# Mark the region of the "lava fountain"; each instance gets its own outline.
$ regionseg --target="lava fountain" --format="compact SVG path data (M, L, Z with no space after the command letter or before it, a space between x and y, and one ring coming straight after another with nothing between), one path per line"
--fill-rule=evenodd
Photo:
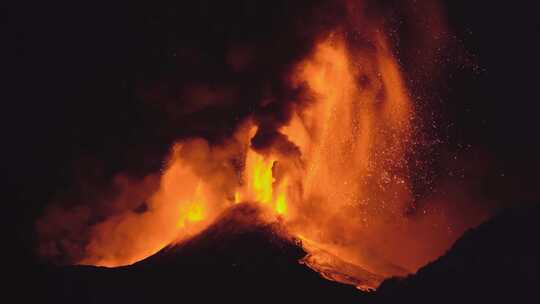
M179 244L204 230L229 208L245 202L255 203L263 210L265 221L279 223L290 238L296 240L308 254L301 262L330 279L355 285L361 288L376 288L383 278L409 274L444 252L457 236L442 229L434 229L433 222L445 227L444 220L426 212L422 219L408 217L406 211L413 201L409 164L410 155L414 154L416 130L413 124L415 109L394 52L383 30L372 25L364 33L363 44L352 44L345 31L338 28L318 39L311 52L296 64L286 81L293 87L305 92L303 99L292 103L288 120L273 132L267 145L258 145L257 140L263 130L262 122L250 116L243 120L232 137L219 144L211 144L201 137L177 142L172 148L162 172L137 183L124 179L125 189L114 201L115 206L133 198L132 191L143 191L137 198L144 198L145 209L119 212L92 225L82 253L74 263L114 267L132 264L154 254L165 247ZM54 235L53 223L60 212L49 212L38 224L40 233ZM46 243L40 250L51 251Z

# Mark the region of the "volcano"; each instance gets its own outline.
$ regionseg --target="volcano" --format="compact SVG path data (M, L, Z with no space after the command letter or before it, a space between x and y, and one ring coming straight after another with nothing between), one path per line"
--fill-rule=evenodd
M197 265L211 265L212 257L218 257L217 264L229 264L239 272L248 276L250 265L259 265L266 262L270 268L277 267L277 269L295 260L310 267L327 279L343 283L347 283L358 288L368 290L377 288L384 278L359 267L341 260L336 256L322 250L312 249L309 254L303 249L307 245L304 241L287 234L287 230L279 222L271 223L266 223L260 217L260 210L258 206L253 204L240 204L227 211L211 226L193 238L180 244L165 249L141 262L134 264L133 268L144 267L159 267L164 264L173 265L181 265L182 269L191 267L195 272ZM189 257L201 257L201 262ZM186 257L184 265L181 257ZM232 254L238 250L243 253ZM334 267L337 262L340 267ZM345 271L338 273L337 269Z
M13 192L3 197L6 207L4 222L16 232L3 242L10 256L2 261L15 271L7 279L21 284L20 301L39 302L208 302L216 299L228 302L368 302L527 301L538 282L538 251L535 247L537 208L525 208L540 201L536 179L540 171L535 84L538 58L536 11L521 4L434 0L337 0L203 1L98 6L42 4L30 7L15 5L13 34L16 56L6 70L22 83L10 86L5 127L2 185Z
M469 211L460 203L470 198L439 198L436 194L447 189L445 182L426 192L419 191L430 183L417 177L427 174L429 162L423 154L431 144L423 134L420 114L411 94L391 40L376 20L370 20L362 3L344 1L344 25L362 33L362 38L351 37L348 31L337 25L319 33L305 53L287 66L279 78L279 87L268 91L267 96L259 96L257 109L232 125L230 133L215 142L204 136L192 136L175 140L159 171L144 176L114 175L109 194L91 193L95 198L79 197L88 204L68 202L51 203L36 226L40 238L38 252L45 258L72 264L119 267L133 264L155 254L164 248L183 243L209 227L231 208L246 201L256 204L262 209L260 221L270 223L279 222L282 230L295 239L308 254L302 262L327 278L353 284L362 289L374 289L385 278L413 273L427 262L441 254L466 228L476 225L488 214L486 210ZM222 93L202 91L212 99ZM203 97L196 94L196 102L202 102Z
M237 303L296 301L322 301L346 303L394 303L405 300L420 303L455 303L455 301L488 300L530 301L538 297L533 288L539 281L539 243L530 241L531 235L540 228L536 219L540 212L537 207L509 210L494 219L467 233L442 257L423 268L417 274L406 277L386 280L375 292L362 291L350 286L328 280L339 276L342 280L347 274L330 273L322 276L302 265L307 255L298 242L283 234L279 223L269 224L258 221L260 209L250 204L242 204L228 211L215 224L188 241L165 249L154 255L131 266L112 268L85 266L53 267L47 266L40 272L33 272L29 278L39 280L42 293L33 294L40 302L53 303L114 303L121 301L136 303L166 302L176 297L204 302L214 302L223 299L234 299ZM363 276L365 285L381 279L364 270L354 268L353 285L361 283L358 278ZM318 264L316 271L322 272Z
M118 301L128 301L134 303L148 303L158 301L168 301L180 292L182 298L206 302L210 302L219 299L234 299L240 303L256 301L282 301L285 294L288 300L298 300L319 298L328 300L337 299L361 299L364 295L354 287L326 280L299 262L307 255L299 243L284 234L279 223L269 224L259 220L260 208L249 204L241 204L224 213L219 220L196 236L187 241L164 249L149 258L129 266L113 268L86 266L74 266L48 269L45 282L52 284L46 289L51 302L107 303ZM367 284L371 284L380 279L365 272Z

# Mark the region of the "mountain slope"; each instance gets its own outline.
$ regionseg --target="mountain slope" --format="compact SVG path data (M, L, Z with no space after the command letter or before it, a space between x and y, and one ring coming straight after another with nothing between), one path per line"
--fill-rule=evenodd
M393 279L385 281L378 290L377 295L378 299L385 302L393 302L406 300L425 303L451 303L468 301L491 302L509 301L518 303L539 302L540 298L537 288L540 284L540 248L538 231L540 231L540 207L536 205L514 210L507 210L493 219L466 233L454 245L445 255L422 268L417 274L404 279Z

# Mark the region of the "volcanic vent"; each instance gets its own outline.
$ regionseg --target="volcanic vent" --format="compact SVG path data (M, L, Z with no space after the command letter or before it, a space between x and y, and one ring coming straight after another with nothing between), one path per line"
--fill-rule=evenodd
M205 242L223 233L251 225L269 227L276 236L298 244L308 254L299 260L326 278L368 289L376 288L384 278L411 273L441 254L466 227L449 228L453 220L444 213L445 205L420 203L430 197L419 197L415 191L418 181L412 178L423 174L411 170L422 170L422 154L415 152L423 149L420 137L422 120L396 55L398 49L392 38L384 9L373 10L373 1L337 1L327 18L322 9L313 14L324 24L303 34L310 37L307 44L279 69L273 70L277 84L260 87L256 108L240 119L229 136L214 142L202 136L191 136L175 142L161 171L139 180L120 175L115 179L118 195L94 209L113 209L109 214L86 207L66 209L53 206L37 224L41 236L40 253L55 258L61 255L71 263L115 267L133 264L149 257L147 266L160 259L162 249L188 250L203 234ZM209 90L197 85L186 91L200 99L199 107L230 98L236 89ZM228 59L234 70L242 69L250 57L234 51Z

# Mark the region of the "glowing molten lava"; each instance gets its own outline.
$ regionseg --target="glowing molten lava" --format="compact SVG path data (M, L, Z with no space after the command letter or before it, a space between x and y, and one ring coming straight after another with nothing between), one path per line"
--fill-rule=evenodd
M431 220L413 220L404 215L412 199L407 160L415 134L411 124L414 113L399 67L385 38L379 31L372 31L369 45L351 47L341 34L333 34L318 43L310 56L298 63L290 80L293 86L307 88L310 100L293 104L291 119L279 129L275 142L269 148L257 149L251 144L260 127L253 118L247 119L228 142L214 146L201 139L186 140L175 145L159 182L159 187L145 201L147 211L122 213L93 226L89 242L79 263L114 267L133 263L149 256L167 246L179 243L207 228L226 208L242 202L256 202L266 211L268 221L279 221L292 238L299 240L308 255L302 262L328 278L368 288L376 287L381 278L412 272L441 253L451 243L451 238L431 227ZM430 242L443 244L430 248Z
M286 195L287 189L287 183L286 179L277 182L272 171L277 162L272 157L261 155L252 150L248 150L246 158L244 175L245 181L245 186L241 187L235 196L235 202L250 201L258 202L267 207L282 215L286 213L287 207Z
M239 131L233 144L213 148L202 140L183 142L175 147L169 164L161 180L161 188L149 199L151 212L133 218L132 224L129 216L120 220L109 233L93 240L89 247L89 256L82 262L99 265L114 266L129 264L153 254L165 246L182 240L202 230L222 211L233 204L248 201L257 202L271 214L281 218L291 235L310 243L306 250L323 250L347 262L383 276L401 274L406 272L384 260L384 254L375 258L361 252L363 247L372 252L376 247L368 235L381 231L388 216L398 211L411 199L405 167L405 155L410 137L411 106L397 66L383 37L375 35L374 50L359 50L354 54L350 54L342 38L335 35L320 43L311 57L299 63L291 81L297 85L307 85L313 98L309 106L295 108L291 121L280 130L301 153L286 154L278 149L255 151L250 144L258 129L250 120ZM223 164L223 160L237 154L243 156L243 165L239 171ZM125 241L115 240L122 235L127 236ZM315 258L310 266L316 269Z

